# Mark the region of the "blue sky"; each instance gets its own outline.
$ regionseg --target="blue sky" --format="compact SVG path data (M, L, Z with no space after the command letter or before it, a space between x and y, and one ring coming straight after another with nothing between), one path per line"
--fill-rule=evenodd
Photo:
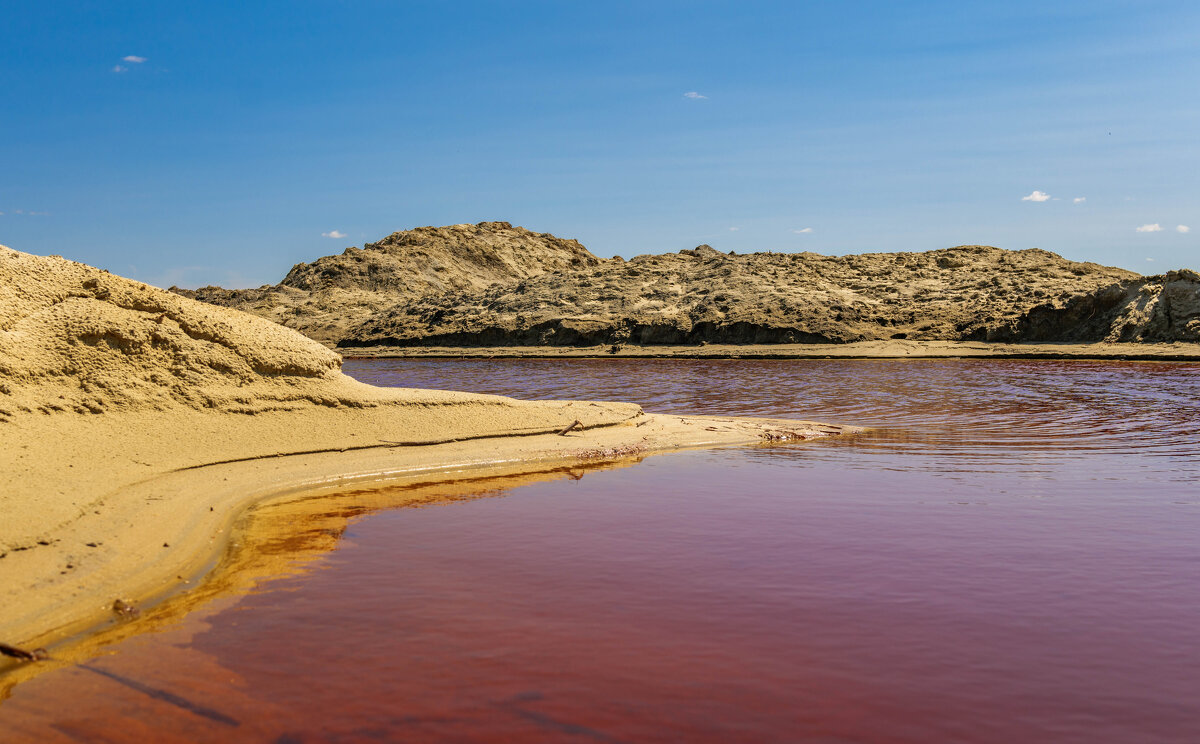
M69 257L156 284L247 286L278 281L292 265L415 226L501 220L579 240L601 256L674 251L706 242L721 250L814 251L827 254L932 249L967 243L1048 250L1148 273L1200 264L1200 6L1193 2L596 2L53 2L0 4L0 242L18 250Z

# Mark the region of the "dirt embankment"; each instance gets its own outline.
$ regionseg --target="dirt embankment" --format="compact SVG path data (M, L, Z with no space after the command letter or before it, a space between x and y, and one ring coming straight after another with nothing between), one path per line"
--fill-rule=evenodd
M985 246L966 246L922 253L869 254L833 257L809 253L732 255L703 246L676 254L639 256L627 262L615 259L569 273L546 274L513 284L498 284L481 291L431 294L379 311L353 327L338 343L340 347L434 345L758 344L843 343L885 339L962 340L1015 321L1036 305L1064 303L1074 296L1137 276L1131 272L1071 261L1041 250L1012 252Z
M882 340L1032 342L1131 341L1163 343L1200 340L1196 328L1200 291L1188 270L1151 278L1094 263L1074 262L1038 249L1017 251L973 245L916 253L875 253L835 257L808 253L725 254L706 245L674 254L598 259L578 243L498 222L397 232L382 242L294 267L281 284L254 290L205 289L179 293L258 314L297 329L327 345L350 349L368 347L437 347L752 344L841 344Z
M210 286L191 291L172 287L170 291L201 301L251 312L296 330L329 346L335 345L354 326L377 311L424 296L456 292L478 291L496 284L509 284L550 272L568 272L596 264L600 261L575 240L563 240L548 234L536 233L502 222L485 222L441 227L425 227L395 233L380 241L294 266L278 285L230 290Z
M1152 343L1200 342L1200 274L1184 269L1162 275L1129 279L1069 298L1066 302L1040 304L1013 321L977 330L975 338L979 340L1007 342L1127 342Z

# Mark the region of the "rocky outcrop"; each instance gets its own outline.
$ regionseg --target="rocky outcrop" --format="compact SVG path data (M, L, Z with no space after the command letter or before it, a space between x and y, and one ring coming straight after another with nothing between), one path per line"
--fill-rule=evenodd
M751 343L841 343L888 338L958 339L978 328L1016 321L1035 305L1066 302L1070 297L1138 276L1131 272L1067 260L1043 250L1010 251L984 246L965 246L922 253L887 253L832 257L810 253L733 255L702 246L676 254L639 256L627 262L614 258L567 273L546 274L513 284L496 284L482 291L430 294L377 312L350 329L337 345L344 347L388 345L541 345Z
M293 328L330 346L343 338L347 330L378 310L426 296L452 292L479 291L496 284L508 284L551 272L566 273L597 265L600 261L577 242L513 226L506 222L482 222L475 225L462 224L443 227L423 227L395 233L378 242L294 266L280 284L240 290L205 287L194 291L171 287L173 292L209 303L244 310Z
M1063 303L1038 305L1011 322L977 328L967 335L972 340L1008 342L1138 342L1149 343L1200 342L1200 274L1189 270L1180 270L1161 275L1126 280L1072 297Z
M1023 341L1200 341L1200 304L1194 272L1182 271L1152 278L1092 263L1074 262L1043 250L1010 251L988 246L968 245L919 253L874 253L833 257L809 253L723 253L706 245L674 254L598 259L577 242L499 222L400 231L381 241L294 267L279 285L249 290L200 289L175 291L215 304L247 310L296 329L330 346L520 346L533 345L845 343L881 339Z

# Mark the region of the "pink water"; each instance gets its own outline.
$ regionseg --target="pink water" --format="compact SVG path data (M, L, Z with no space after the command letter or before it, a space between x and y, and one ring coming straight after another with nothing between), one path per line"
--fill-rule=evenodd
M652 410L792 416L874 425L881 430L856 440L682 453L516 488L495 497L435 507L374 512L353 523L336 548L302 573L263 585L255 594L221 599L172 628L118 643L101 657L19 684L0 706L0 723L13 741L243 741L1200 742L1200 365L1070 362L401 361L348 361L347 372L374 384L461 388L515 395L637 400Z

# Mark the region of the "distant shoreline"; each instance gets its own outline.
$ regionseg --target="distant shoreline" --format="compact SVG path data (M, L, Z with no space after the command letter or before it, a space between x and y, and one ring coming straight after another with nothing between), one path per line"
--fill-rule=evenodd
M437 347L421 346L406 347L384 346L337 349L345 359L370 358L413 358L428 359L461 358L526 359L631 358L731 359L922 359L979 358L1159 361L1200 361L1200 343L1145 344L1141 343L1106 343L1086 344L1072 343L1004 344L976 342L887 340L842 344L813 344L658 346L624 345L615 350L610 346L572 347L558 346Z

